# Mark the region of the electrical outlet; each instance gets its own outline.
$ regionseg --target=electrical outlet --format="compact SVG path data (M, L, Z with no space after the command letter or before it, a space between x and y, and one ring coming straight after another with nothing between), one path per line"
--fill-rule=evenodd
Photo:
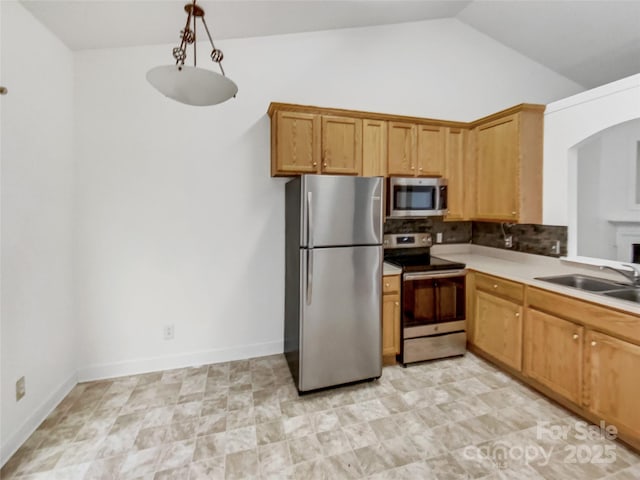
M442 243L443 241L443 233L441 232L437 232L436 235L436 243Z
M512 248L513 244L513 242L512 235L506 235L504 241L505 239L505 247L508 248Z
M24 397L26 393L26 390L25 377L23 376L16 381L16 401L20 400Z
M166 340L170 340L174 339L174 326L175 325L171 324L169 325L165 325L163 329L164 339Z
M551 252L557 254L561 253L560 252L560 241L556 240L552 246L551 247Z

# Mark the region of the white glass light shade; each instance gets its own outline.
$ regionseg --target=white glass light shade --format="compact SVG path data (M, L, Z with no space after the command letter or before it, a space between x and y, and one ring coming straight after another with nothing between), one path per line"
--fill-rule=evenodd
M197 106L206 106L221 103L233 97L238 91L237 85L227 77L212 71L195 67L184 66L180 68L176 65L165 65L153 68L147 72L146 77L150 84L164 95L172 99L185 104Z

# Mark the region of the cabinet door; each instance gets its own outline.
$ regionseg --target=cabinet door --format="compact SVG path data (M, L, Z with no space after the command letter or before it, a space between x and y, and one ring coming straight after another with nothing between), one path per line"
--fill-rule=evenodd
M640 398L640 383L639 379L640 365L640 347L604 334L587 330L585 346L587 361L585 384L587 391L585 396L590 411L614 425L620 430L636 438L640 438L640 408L638 408L638 398Z
M360 175L362 170L362 120L356 119L346 117L322 116L322 173L333 174L337 174Z
M518 129L518 115L515 114L487 124L477 127L476 199L476 218L491 220L518 221L519 192L518 185L519 179L519 152Z
M397 294L383 295L383 356L388 356L395 357L395 355L400 353L400 312L399 297Z
M515 303L486 293L481 291L477 291L475 300L474 339L476 346L497 359L519 371L521 370L522 332L522 307Z
M388 122L388 154L387 175L394 175L415 176L416 138L416 127L414 124L402 122Z
M524 373L577 404L581 403L582 393L583 335L584 328L569 321L528 308L525 321L524 344Z
M362 120L363 135L362 146L362 160L363 164L362 173L363 176L386 176L387 142L387 122L375 120Z
M447 128L445 134L445 177L448 182L448 191L447 196L448 206L448 211L445 220L461 220L465 218L464 205L465 200L464 196L465 188L465 174L464 170L465 150L464 146L466 138L465 130L457 128Z
M421 125L417 125L417 176L443 176L445 169L445 129L439 126Z
M272 163L272 174L292 175L306 173L315 173L319 171L319 166L321 150L321 123L320 116L312 114L289 112L278 112L276 117L275 152L275 159Z

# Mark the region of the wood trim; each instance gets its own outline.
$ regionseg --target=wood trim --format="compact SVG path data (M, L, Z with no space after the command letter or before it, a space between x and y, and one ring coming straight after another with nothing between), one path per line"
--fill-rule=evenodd
M472 128L483 125L488 122L492 122L506 116L521 112L534 112L541 113L546 109L546 105L522 103L517 105L481 118L469 123L469 127Z
M370 112L335 108L331 108L294 104L272 102L269 107L268 111L268 115L273 118L274 113L281 110L324 115L347 116L353 118L367 119L372 120L395 121L407 122L419 124L424 124L465 128L469 125L467 122L451 121L447 120L408 116Z
M454 128L472 128L515 113L528 111L535 112L544 112L546 106L544 105L523 103L492 114L470 122L465 122L419 117L370 112L356 110L333 108L275 102L271 102L267 112L270 117L273 118L274 113L280 110L326 115L348 116L353 118L357 118L374 120L397 121L453 127Z

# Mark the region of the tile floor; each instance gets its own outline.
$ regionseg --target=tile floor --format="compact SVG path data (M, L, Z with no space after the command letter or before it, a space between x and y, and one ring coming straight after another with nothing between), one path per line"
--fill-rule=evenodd
M408 368L385 367L380 380L298 397L282 355L78 384L0 471L1 479L247 479L344 479L355 478L380 479L600 479L632 480L640 478L640 457L620 444L599 438L584 441L585 423L471 354L461 357L414 365Z

